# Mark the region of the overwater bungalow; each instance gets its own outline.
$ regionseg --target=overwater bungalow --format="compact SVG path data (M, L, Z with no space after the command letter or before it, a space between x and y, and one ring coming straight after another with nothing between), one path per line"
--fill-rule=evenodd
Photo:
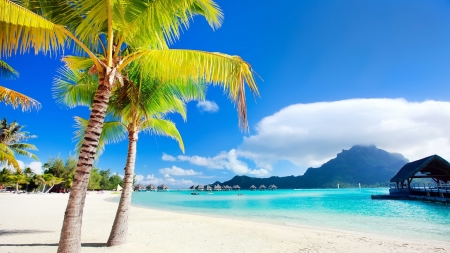
M266 190L267 187L265 185L261 185L259 188L260 191L262 191Z
M251 192L252 191L253 191L257 189L257 187L253 185L250 187Z
M226 185L224 186L222 186L222 190L225 191L230 191L232 188L230 186Z
M277 186L276 186L273 184L269 186L268 189L274 191L272 190L277 190Z
M150 184L146 187L147 191L156 191L157 187L155 185L151 184Z
M214 186L213 189L215 191L221 191L222 189L222 187L218 184Z
M198 185L196 188L197 191L203 191L204 189L203 185Z
M238 185L234 185L232 188L233 190L238 191L240 190L240 186Z
M168 189L168 188L165 184L161 184L163 185L159 185L157 188L157 191L167 191Z
M391 188L389 190L389 195L372 195L372 199L415 199L436 202L446 203L450 204L450 163L438 155L433 155L416 161L411 162L403 166L394 177L390 180L391 184ZM413 182L414 179L429 179L428 183L420 182Z
M205 185L204 189L207 191L212 191L212 187L209 185Z
M138 192L144 191L147 189L141 184L136 184L134 187L134 191L140 191Z
M197 189L196 188L195 185L193 185L188 189L193 190Z

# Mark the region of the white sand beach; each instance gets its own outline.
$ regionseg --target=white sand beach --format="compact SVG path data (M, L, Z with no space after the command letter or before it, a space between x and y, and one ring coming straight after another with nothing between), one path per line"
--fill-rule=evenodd
M105 199L119 195L90 193L87 197L84 211L82 237L82 252L351 252L450 252L450 243L412 240L385 237L380 235L365 234L294 227L196 215L176 213L165 211L155 210L133 206L131 210L128 244L110 248L104 246L109 234L118 204ZM0 194L0 252L56 252L61 227L65 208L67 203L68 194Z

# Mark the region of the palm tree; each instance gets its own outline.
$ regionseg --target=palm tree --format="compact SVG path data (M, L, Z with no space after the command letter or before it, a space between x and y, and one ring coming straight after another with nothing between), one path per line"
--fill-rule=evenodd
M16 171L16 172L10 175L9 177L12 182L14 182L16 190L16 193L19 193L19 190L18 185L20 184L24 184L29 182L29 178L23 173L19 171Z
M20 125L15 121L10 124L9 125L5 117L4 119L0 121L0 162L5 163L8 165L12 165L18 173L22 172L20 168L15 157L15 154L26 156L38 160L36 156L27 150L38 150L34 145L22 142L37 136L29 135L29 133L21 130L25 127Z
M184 146L180 135L174 123L163 118L167 113L174 112L180 113L186 120L186 111L185 102L195 99L203 101L206 87L203 83L190 82L186 84L175 82L164 83L154 79L142 79L140 72L130 71L128 76L124 81L124 86L118 88L113 91L108 107L108 111L121 120L105 122L100 139L100 143L97 156L103 152L105 144L122 140L126 138L125 134L128 133L128 152L122 193L116 216L107 245L113 246L122 244L126 242L127 234L129 209L133 183L138 135L141 131L168 136L177 140L184 153ZM60 102L73 107L78 104L84 105L92 101L93 93L89 94L88 90L96 90L89 86L95 86L96 82L83 76L82 73L75 73L68 69L59 72L64 76L55 80L55 97ZM77 127L76 139L80 140L84 134L87 126L87 121L76 116ZM81 142L77 142L77 150L81 150Z
M66 44L73 40L77 51L90 57L91 73L98 75L98 85L78 162L61 232L58 252L79 252L81 248L81 230L82 216L88 181L102 129L111 92L114 87L122 84L123 70L131 63L136 63L144 68L143 73L155 76L163 81L178 80L201 80L207 83L219 84L230 92L230 97L237 102L241 128L247 128L247 121L245 97L245 82L249 86L250 90L257 94L257 88L250 65L237 56L189 50L169 50L167 44L179 38L182 27L188 27L190 21L194 15L203 15L213 28L220 27L222 14L217 4L211 0L155 0L151 1L129 0L120 1L104 0L81 0L73 2L50 0L18 1L0 0L0 52L5 55L10 55L19 48L24 52L33 47L35 52L57 52L63 49ZM86 65L82 66L73 63L70 58L65 58L66 64L73 69L84 69Z
M39 109L41 104L37 101L25 95L15 91L2 86L0 86L0 102L4 102L7 105L11 105L14 109L21 105L23 111L33 108ZM0 59L0 77L9 79L19 76L18 72L5 62Z

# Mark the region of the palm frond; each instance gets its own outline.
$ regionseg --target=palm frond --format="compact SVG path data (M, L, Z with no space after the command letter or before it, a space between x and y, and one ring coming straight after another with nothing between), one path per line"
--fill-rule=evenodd
M166 42L173 43L180 35L183 28L187 28L193 16L200 14L204 16L209 24L214 29L219 28L223 19L223 15L218 5L211 0L165 0L143 1L131 1L125 5L121 5L121 11L116 11L114 17L115 25L121 32L120 37L129 45L135 48L139 47L143 45L148 48L156 48L163 49L167 48Z
M244 129L248 130L246 107L245 88L245 83L255 95L259 95L257 86L253 76L253 71L250 65L237 56L231 56L219 53L213 53L191 50L141 50L127 57L120 68L123 68L132 61L138 61L134 67L138 66L143 73L148 73L164 82L174 80L178 80L182 82L188 82L190 79L222 86L229 96L237 105L239 120L239 125Z
M96 76L92 75L85 71L72 70L67 67L63 67L57 70L59 76L55 77L53 81L53 96L59 104L63 104L71 108L78 106L91 106L98 86L98 82Z
M1 36L0 43L0 54L10 56L13 52L16 53L18 49L21 52L28 52L32 46L36 54L39 52L56 52L64 46L66 39L65 28L50 21L8 0L0 0L0 32Z
M19 76L19 73L15 70L9 65L5 62L1 60L0 61L0 76L1 78L12 79Z
M16 170L20 170L20 168L12 150L6 145L4 143L0 143L0 164L4 164L13 166Z
M22 107L22 111L25 111L33 109L33 108L37 110L41 108L41 104L37 101L23 94L7 88L2 86L0 86L0 102L4 102L6 105L10 105L15 109L20 106Z
M181 136L176 126L172 121L164 119L150 118L141 123L140 129L142 131L147 132L158 135L167 136L172 138L178 142L179 146L183 153L184 153L184 144Z

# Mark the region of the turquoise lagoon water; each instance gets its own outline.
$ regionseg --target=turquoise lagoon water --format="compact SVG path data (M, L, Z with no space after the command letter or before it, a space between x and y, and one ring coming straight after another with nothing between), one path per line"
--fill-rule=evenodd
M328 229L370 233L414 239L429 239L450 242L450 205L416 201L388 200L372 200L369 195L376 194L387 194L389 189L366 189L323 189L301 190L253 191L240 191L244 196L237 196L238 192L214 192L210 194L203 192L198 195L191 195L189 191L149 192L143 192L133 193L132 204L150 208L212 216L219 216L273 223L283 224L291 226L304 226Z

